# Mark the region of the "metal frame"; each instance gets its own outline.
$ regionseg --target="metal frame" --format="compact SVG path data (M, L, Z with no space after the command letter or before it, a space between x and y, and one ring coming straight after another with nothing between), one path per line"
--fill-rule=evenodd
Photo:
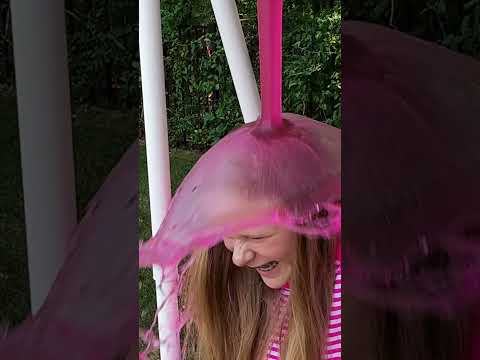
M146 142L152 226L152 234L157 231L165 215L171 196L166 102L165 95L165 81L161 29L160 0L139 0L139 36ZM242 112L245 122L255 121L260 116L260 99L256 82L240 22L235 0L212 0L212 4ZM177 268L160 269L154 266L154 277L156 284L157 306L163 305L158 315L158 323L160 338L160 355L162 360L179 360L181 355L178 333L176 327L179 318L177 297L175 291L178 280Z

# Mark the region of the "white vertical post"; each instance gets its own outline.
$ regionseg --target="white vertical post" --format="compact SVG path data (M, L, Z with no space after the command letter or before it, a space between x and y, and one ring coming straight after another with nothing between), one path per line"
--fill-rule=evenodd
M70 102L64 10L64 0L15 0L10 2L11 9L19 128L21 152L26 230L30 285L31 307L33 314L42 306L60 267L64 262L67 240L71 236L77 221L75 198L75 189Z
M139 0L139 39L141 72L146 144L152 233L155 234L161 225L171 198L171 193L167 118L164 67L161 28L160 0ZM162 360L180 360L180 345L179 336L175 327L178 321L178 302L176 290L178 279L177 268L161 269L155 266L152 270L156 284L157 306L164 305L158 315L158 321L160 340L160 355Z
M211 0L212 5L224 48L239 102L244 120L246 122L253 122L259 117L261 107L259 93L247 47L238 12L235 0Z

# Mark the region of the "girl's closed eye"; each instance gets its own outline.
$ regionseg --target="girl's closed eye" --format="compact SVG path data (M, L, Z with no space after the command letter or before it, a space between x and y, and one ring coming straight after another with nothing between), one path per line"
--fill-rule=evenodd
M251 236L250 239L255 240L259 240L271 238L274 235L258 235L256 236Z

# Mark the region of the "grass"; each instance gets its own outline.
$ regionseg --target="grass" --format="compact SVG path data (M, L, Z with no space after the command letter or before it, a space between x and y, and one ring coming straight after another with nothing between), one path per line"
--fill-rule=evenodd
M0 114L2 114L2 129L0 133L0 142L3 147L0 153L0 201L2 205L0 213L0 320L14 326L23 320L30 311L28 269L24 220L23 197L18 124L15 99L0 98ZM137 111L121 112L116 110L92 109L75 117L73 123L73 134L76 182L77 206L79 217L83 215L87 203L103 182L110 171L138 135L138 120Z

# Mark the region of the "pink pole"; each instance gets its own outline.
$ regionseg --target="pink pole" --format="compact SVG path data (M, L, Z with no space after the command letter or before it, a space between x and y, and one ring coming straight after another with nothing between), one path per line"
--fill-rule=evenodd
M282 20L283 0L258 0L257 4L259 37L260 69L262 121L274 128L281 126L282 122L281 112L282 114Z

